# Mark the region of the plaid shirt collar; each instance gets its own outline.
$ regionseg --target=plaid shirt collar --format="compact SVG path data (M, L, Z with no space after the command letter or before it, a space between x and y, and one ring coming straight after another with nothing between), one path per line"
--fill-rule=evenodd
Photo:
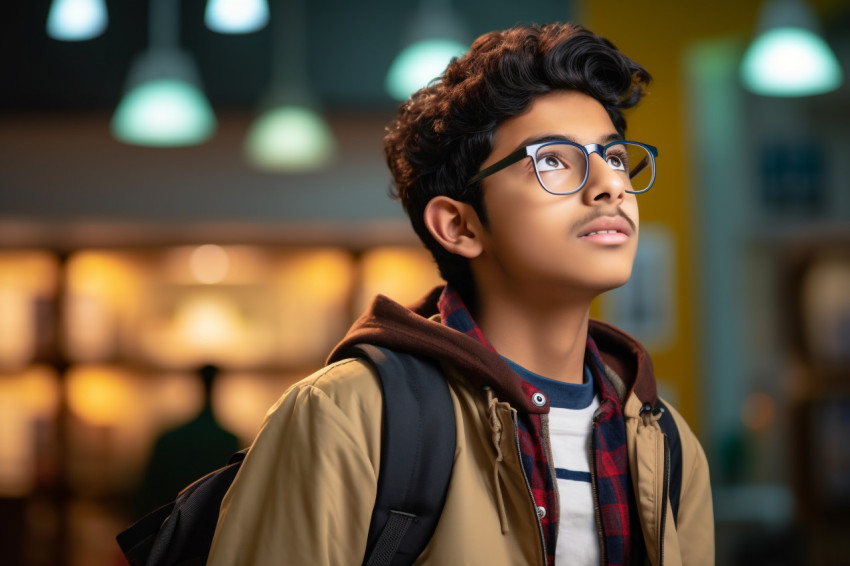
M594 432L592 443L594 479L599 523L603 539L603 563L610 566L626 565L630 563L630 509L633 498L628 466L624 421L617 393L606 377L600 355L592 338L588 334L585 363L593 376L600 398L600 407L594 418ZM551 467L546 454L541 415L519 412L516 434L519 440L522 461L535 502L535 506L550 510L539 520L545 537L548 566L554 566L558 528L558 495ZM475 322L457 291L446 285L437 305L443 324L469 336L491 350L495 349ZM539 391L518 376L524 393L529 397Z

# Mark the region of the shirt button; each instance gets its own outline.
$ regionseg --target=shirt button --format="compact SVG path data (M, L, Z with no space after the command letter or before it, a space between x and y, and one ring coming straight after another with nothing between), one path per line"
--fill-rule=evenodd
M545 507L541 506L537 506L536 511L537 515L539 519L543 519L546 515L546 511Z
M539 392L534 392L531 397L532 402L537 406L541 407L546 404L547 400L544 394Z

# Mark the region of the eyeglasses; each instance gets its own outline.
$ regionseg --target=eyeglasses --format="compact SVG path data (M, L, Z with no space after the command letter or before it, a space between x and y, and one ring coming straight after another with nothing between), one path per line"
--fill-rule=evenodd
M480 171L469 180L467 184L473 184L527 157L531 157L539 183L547 192L557 195L567 195L579 192L588 181L590 155L594 153L599 154L612 170L621 172L631 188L625 189L627 193L638 194L648 191L654 183L656 174L655 159L658 154L657 147L633 141L615 141L604 145L596 144L581 145L570 141L560 140L534 144L523 147L490 166Z

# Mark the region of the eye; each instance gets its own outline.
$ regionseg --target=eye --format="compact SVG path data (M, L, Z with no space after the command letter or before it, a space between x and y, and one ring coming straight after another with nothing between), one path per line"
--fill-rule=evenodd
M547 154L543 155L538 155L536 164L538 171L542 172L560 169L564 169L568 166L560 157L555 154Z
M606 152L606 161L612 170L623 171L628 170L628 155L623 151L617 150L615 151L610 151Z

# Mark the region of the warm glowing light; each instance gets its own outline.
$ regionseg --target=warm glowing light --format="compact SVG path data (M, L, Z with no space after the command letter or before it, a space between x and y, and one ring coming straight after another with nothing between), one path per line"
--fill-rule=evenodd
M158 306L145 314L138 343L148 358L169 367L192 368L205 363L213 363L235 367L262 363L274 354L275 329L269 308L268 291L261 286L252 286L239 289L213 290L179 289L161 290L155 301Z
M107 296L77 294L69 296L66 305L68 336L68 349L75 361L95 362L107 359L112 356L117 340L117 318L115 309Z
M230 262L228 254L222 247L214 245L204 245L195 249L190 256L190 266L192 274L197 281L204 284L213 284L220 283L227 276L230 266Z
M129 92L120 103L112 120L112 132L116 138L128 144L167 147L199 144L209 139L215 130L216 122L212 109L201 91L187 82L174 79L158 79L144 83Z
M216 348L225 346L234 339L237 327L241 326L241 321L238 313L232 304L224 296L208 296L200 295L188 299L180 308L177 314L177 325L182 335L188 343L200 348Z
M276 350L280 360L286 363L312 363L323 358L338 336L344 332L349 322L347 308L353 280L354 270L352 258L347 252L335 249L325 249L289 254L280 262L275 287L278 310L279 332Z
M223 269L226 261L226 270L222 278L215 282L233 285L255 285L267 280L272 265L268 250L254 246L214 246L210 248L203 246L182 246L169 248L163 251L159 274L163 283L181 285L195 285L202 282L204 278L217 279L212 275ZM197 274L193 264L198 261L200 270ZM212 251L216 247L220 248L223 253ZM200 267L208 261L210 265L206 267ZM194 257L197 252L198 258ZM226 255L226 260L222 260Z
M75 254L69 259L67 271L68 287L65 316L66 344L68 352L75 362L100 362L114 357L119 346L127 343L122 341L125 337L121 335L122 324L131 320L138 305L139 286L145 283L145 272L132 259L129 255L110 252L84 251Z
M0 381L0 497L23 497L31 493L35 486L36 474L36 442L34 436L34 423L36 419L54 419L59 393L55 373L52 369L41 366L33 366L23 373L16 375L4 375Z
M25 411L33 417L50 417L55 411L57 406L59 394L55 372L52 368L40 365L30 366L25 372L11 376L7 375L0 379L0 404L5 403L4 407L13 405ZM0 446L4 445L0 441Z
M0 395L0 496L11 497L23 497L30 493L34 487L35 481L35 454L30 415L19 407L7 402Z
M288 385L306 376L302 374L281 379L277 378L273 379L259 375L247 374L225 374L217 384L213 401L213 410L223 426L238 436L246 442L250 442L257 434L268 408L274 404Z
M314 299L326 300L342 296L350 289L352 273L351 258L349 254L340 250L326 249L292 254L285 262L288 271L286 286L292 286L299 291L292 297L302 296Z
M71 409L78 417L93 425L100 426L114 426L130 418L138 406L135 400L135 392L128 377L117 369L94 366L78 366L69 371L67 386L68 402Z
M106 6L104 0L54 0L48 13L47 26L47 34L54 39L66 41L80 41L94 38L102 34L106 28L108 20Z
M221 33L239 34L254 32L264 27L269 22L269 8L266 0L208 0L205 12L205 23L211 30Z
M54 255L45 252L31 251L12 251L8 252L0 252L0 286L12 287L26 290L33 295L46 298L54 293L57 281L58 271L58 263Z
M257 167L271 171L290 172L311 171L328 165L333 159L335 152L335 143L332 133L322 117L311 109L301 106L279 106L262 114L252 125L245 142L245 150L248 160Z
M34 305L30 294L25 289L0 285L0 369L11 369L23 367L31 361L35 352L36 334Z
M31 362L36 352L38 336L38 306L48 304L54 294L57 281L57 260L49 254L38 252L17 251L0 253L0 371L9 371L21 369Z
M386 89L396 100L405 100L414 92L425 86L444 71L451 59L462 54L467 50L468 46L454 40L443 38L430 38L410 45L401 52L392 63L386 78Z
M383 294L403 304L409 303L419 299L425 293L435 286L443 282L429 252L419 247L383 247L370 250L364 254L361 260L361 281L360 292L357 302L361 309L366 307L376 294Z
M125 285L131 282L135 274L130 266L129 257L109 252L87 251L81 251L73 255L69 260L68 269L69 284L73 292L91 295L113 295Z

